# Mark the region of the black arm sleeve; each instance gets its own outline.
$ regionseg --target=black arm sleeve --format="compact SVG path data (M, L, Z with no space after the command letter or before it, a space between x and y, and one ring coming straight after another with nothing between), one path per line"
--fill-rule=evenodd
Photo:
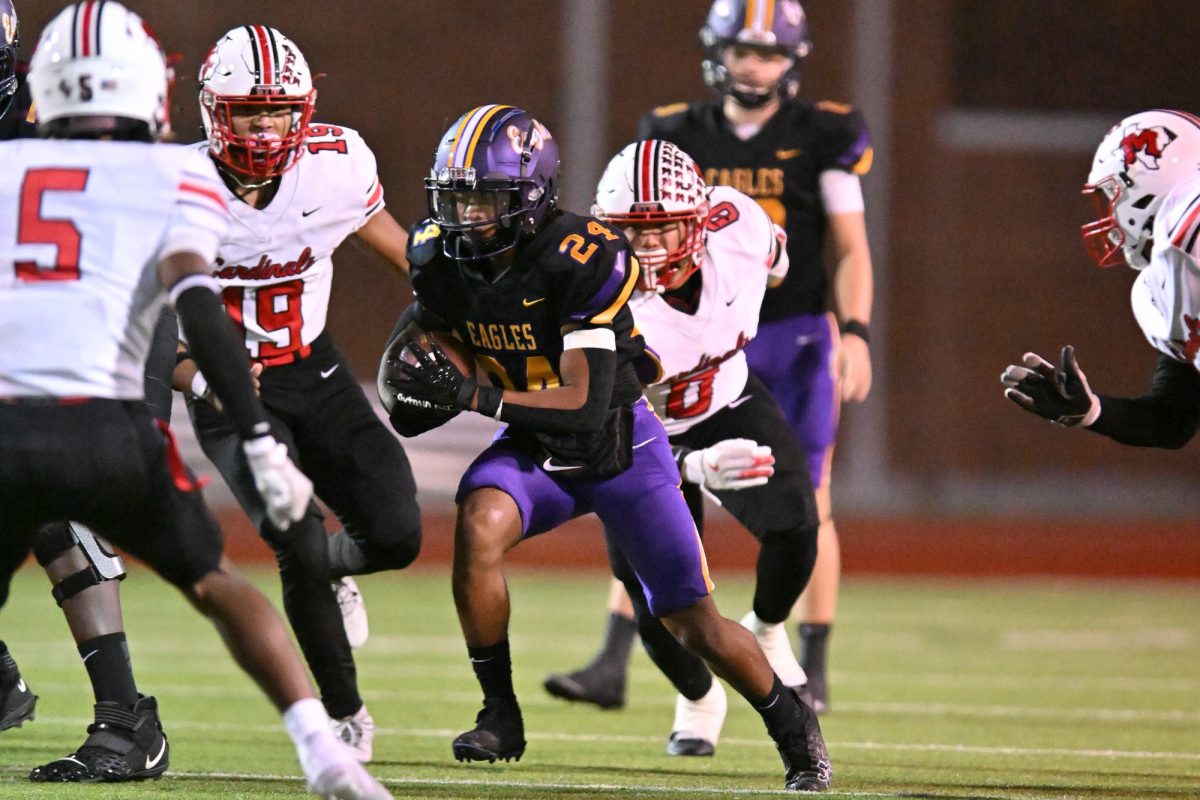
M611 403L616 371L616 352L611 350L590 347L583 348L589 371L588 393L584 403L579 409L553 409L522 406L512 403L505 403L501 409L500 420L526 429L548 433L594 433L602 428Z
M176 300L175 306L181 327L187 338L192 356L244 440L268 434L270 427L265 410L256 394L240 337L217 297L208 287L192 286L181 293Z
M1148 395L1136 398L1119 398L1100 395L1101 414L1089 429L1127 445L1176 449L1181 448L1193 438L1200 424L1200 373L1190 364L1182 363L1166 355L1160 355Z

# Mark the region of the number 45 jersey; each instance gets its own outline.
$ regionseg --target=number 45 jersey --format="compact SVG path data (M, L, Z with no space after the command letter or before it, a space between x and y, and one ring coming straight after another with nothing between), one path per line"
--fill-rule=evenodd
M645 390L671 437L680 434L735 401L743 393L749 373L743 349L757 333L760 311L770 271L782 244L776 237L776 229L764 210L751 198L729 187L718 186L711 189L707 238L700 271L702 286L696 313L689 314L672 306L656 292L636 292L630 305L638 329L661 362L664 378Z
M223 299L230 317L243 331L249 356L267 366L286 364L308 355L313 342L325 328L332 281L332 252L385 206L374 155L358 133L350 128L328 125L313 125L301 158L281 176L277 194L264 209L256 209L236 198L228 188L221 189L232 218L228 237L220 249L212 273L223 286Z
M211 260L229 223L219 178L209 157L183 145L106 141L21 140L0 143L0 343L0 396L89 397L128 400L142 399L145 362L165 294L156 270L158 262L173 253L190 252Z

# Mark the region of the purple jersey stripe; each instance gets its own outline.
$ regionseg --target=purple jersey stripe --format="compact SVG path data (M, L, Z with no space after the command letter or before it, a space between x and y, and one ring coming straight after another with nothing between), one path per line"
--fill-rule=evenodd
M587 320L601 312L617 298L628 276L628 263L627 254L623 251L618 254L611 272L602 286L587 302L581 309L570 315L569 319L577 321Z

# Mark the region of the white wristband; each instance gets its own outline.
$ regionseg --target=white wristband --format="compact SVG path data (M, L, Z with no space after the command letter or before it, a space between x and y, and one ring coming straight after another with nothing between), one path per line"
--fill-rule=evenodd
M203 400L207 400L211 391L208 383L202 372L197 371L194 376L190 384L191 392L195 397Z

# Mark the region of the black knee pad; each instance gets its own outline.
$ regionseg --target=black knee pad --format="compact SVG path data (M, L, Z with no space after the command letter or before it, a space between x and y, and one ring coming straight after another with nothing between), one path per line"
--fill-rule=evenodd
M46 567L64 553L77 546L77 542L71 531L69 523L65 521L51 523L42 528L34 539L33 552L38 562L42 567Z

